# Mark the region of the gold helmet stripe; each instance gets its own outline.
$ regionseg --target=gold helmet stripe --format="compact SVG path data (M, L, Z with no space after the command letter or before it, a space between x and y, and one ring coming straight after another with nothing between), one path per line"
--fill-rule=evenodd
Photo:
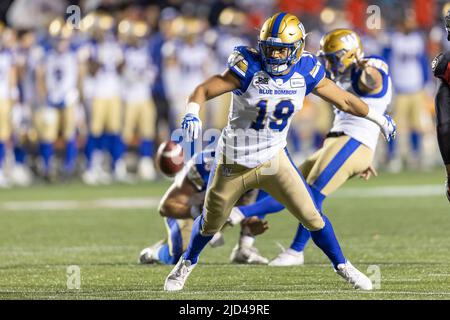
M272 37L277 38L280 31L281 24L284 18L287 14L283 12L280 12L275 19L274 23L273 23L271 35Z

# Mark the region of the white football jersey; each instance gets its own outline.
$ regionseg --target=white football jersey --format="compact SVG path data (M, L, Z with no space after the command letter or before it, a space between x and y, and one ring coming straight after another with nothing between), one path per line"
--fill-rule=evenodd
M117 68L123 62L123 54L122 49L115 39L109 39L100 43L92 43L91 48L91 57L101 65L99 70L96 73L94 77L95 88L94 93L95 97L104 98L114 98L120 96L121 88L120 76L119 76Z
M0 53L0 99L4 100L11 98L10 75L14 63L13 58L11 51L7 50L2 50Z
M426 56L426 44L424 39L419 32L413 32L407 35L399 32L396 32L391 35L390 46L391 49L389 63L391 67L391 72L393 84L397 93L408 93L415 92L422 90L427 77L428 67L429 62Z
M304 99L325 76L325 72L323 67L314 55L305 52L297 63L293 65L287 75L279 76L271 76L263 70L259 55L257 51L248 47L236 47L228 62L229 68L239 79L242 86L234 92L227 126L223 130L218 144L217 155L225 154L226 158L246 167L255 167L274 158L287 144L286 139L291 120L294 114L302 108Z
M60 53L55 50L52 50L46 54L44 63L45 65L45 77L47 92L47 102L49 106L58 107L64 107L74 102L77 92L78 68L77 54L74 50L69 50L66 52Z
M357 84L362 72L360 69L353 69L351 77L348 82L342 83L336 83L342 88L354 94L363 100L369 107L380 114L384 114L392 99L392 84L389 72L388 66L385 61L378 57L367 57L367 64L378 69L382 75L383 79L383 88L378 94L368 94L360 91ZM379 126L370 120L352 115L339 110L335 106L335 118L331 132L343 132L347 135L355 139L375 151L380 130Z
M127 102L139 101L147 101L150 99L151 87L156 76L156 67L152 65L150 56L146 45L142 45L138 47L125 47L124 54L125 62L122 81L123 81L123 96Z
M206 45L201 42L197 42L193 44L179 43L176 52L176 57L179 69L179 79L178 83L183 83L178 85L177 91L186 98L195 88L199 84L204 81L206 68L209 64L212 52Z

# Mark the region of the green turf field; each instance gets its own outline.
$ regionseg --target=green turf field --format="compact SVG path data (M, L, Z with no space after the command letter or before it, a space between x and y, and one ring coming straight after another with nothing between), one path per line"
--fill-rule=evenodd
M162 265L142 266L136 262L140 250L158 240L164 235L164 226L156 211L156 203L170 182L164 181L156 184L120 185L105 187L87 187L77 183L57 186L38 186L26 189L0 190L0 299L450 299L450 206L443 194L443 170L433 172L392 174L384 173L368 182L354 179L324 203L324 211L332 221L347 258L362 271L374 275L368 268L379 269L381 276L380 289L367 293L355 291L335 274L325 256L311 243L305 250L305 266L277 268L262 266L231 265L228 261L231 250L237 241L238 229L230 230L225 235L226 245L215 249L207 247L199 263L189 279L183 292L170 294L162 291L164 280L171 267ZM265 256L272 258L279 254L278 241L287 248L294 234L296 221L286 212L268 217L270 229L256 240L256 245ZM79 290L67 288L67 266L78 265L81 273L81 286Z

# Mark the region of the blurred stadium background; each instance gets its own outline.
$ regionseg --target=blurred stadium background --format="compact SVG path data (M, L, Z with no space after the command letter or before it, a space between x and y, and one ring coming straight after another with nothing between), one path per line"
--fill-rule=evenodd
M10 51L17 78L10 97L13 106L10 116L12 131L3 138L5 156L0 173L0 186L27 185L44 181L59 182L78 177L87 183L133 182L140 178L154 181L152 157L160 142L170 138L170 133L178 127L187 95L205 77L224 70L227 58L234 46L240 44L256 45L258 28L267 16L280 9L299 15L309 33L306 44L308 52L317 52L321 34L337 27L353 28L362 34L365 55L378 54L389 61L397 95L389 109L399 126L399 140L387 146L381 143L375 163L378 169L399 172L404 169L429 170L441 165L434 130L434 96L437 81L431 76L430 62L437 53L448 48L441 17L446 3L442 1L313 1L170 1L17 1L1 1L1 45L3 51ZM63 68L78 78L73 90L63 89L69 97L71 110L64 126L56 127L57 120L49 111L48 92L41 88L39 77L47 62L45 56L62 41L76 57L70 64L75 64L74 68ZM329 105L311 96L295 120L289 138L289 148L298 162L319 147L331 124L333 114ZM121 148L114 148L113 140L103 139L102 146L105 152L93 155L89 145L90 123L93 117L92 107L98 99L116 105L119 128L112 130L121 135L114 145L125 143ZM143 133L125 122L125 111L134 92L142 87L147 88L142 100L154 100L152 115L144 116L149 133ZM229 96L211 101L203 113L204 127L221 129L227 122ZM134 41L137 47L147 53L147 60L137 62L127 48ZM379 5L380 19L374 29L369 29L374 13L368 5ZM109 70L107 75L95 70L96 65ZM108 55L93 52L103 46ZM73 17L77 13L70 5L78 5L80 15ZM106 129L96 135L108 133Z
M388 59L397 95L389 109L398 124L398 140L391 144L379 143L375 164L382 176L366 183L354 181L325 206L332 217L345 248L358 259L355 263L380 265L384 274L383 291L369 295L341 294L325 260L316 251L307 251L307 261L314 269L287 268L278 273L270 272L273 279L268 282L262 267L247 269L226 266L231 244L205 254L204 281L196 285L193 275L193 291L175 298L275 298L449 298L449 290L442 292L443 266L448 266L448 242L444 234L450 227L445 215L449 211L444 194L442 165L435 134L434 100L437 84L431 73L430 62L437 53L449 49L442 17L449 4L440 0L314 0L203 0L131 1L109 0L64 1L40 0L5 0L0 3L0 70L1 103L9 102L12 111L3 120L3 160L0 164L0 298L171 298L161 293L163 280L170 267L142 268L134 263L138 250L159 239L164 231L156 211L158 200L170 183L154 169L153 156L161 142L167 140L179 124L187 95L205 77L224 70L227 58L234 46L241 44L256 46L258 28L267 17L280 10L300 16L308 33L306 50L316 53L322 33L338 27L353 28L361 34L366 55L377 54ZM331 125L333 117L331 106L311 95L291 126L288 148L299 163L320 146ZM63 100L71 110L70 115L55 115L49 101L53 88L41 88L52 49L68 50L75 58L61 72L69 70L76 75L76 84ZM261 249L268 255L276 256L275 240L288 243L291 235L283 233L293 224L293 218L284 216L271 219L272 230L261 237ZM144 104L152 100L150 115L141 115L148 130L125 129L125 115L135 91L140 93ZM204 127L221 129L227 122L229 96L210 101L202 116ZM104 102L119 114L115 130L92 131L93 104ZM73 293L66 289L65 267L71 264L81 265L84 290ZM372 4L380 7L380 28L370 29L366 23L375 12L366 10ZM104 136L96 150L89 144L93 135ZM12 85L6 73L12 68L17 73L16 81ZM129 47L139 48L145 56L134 56ZM314 282L291 285L294 278ZM249 282L244 283L234 275L242 273ZM60 116L65 125L54 130ZM79 20L74 9L71 5L81 8ZM54 88L57 92L63 84L56 83ZM225 276L219 282L216 271Z

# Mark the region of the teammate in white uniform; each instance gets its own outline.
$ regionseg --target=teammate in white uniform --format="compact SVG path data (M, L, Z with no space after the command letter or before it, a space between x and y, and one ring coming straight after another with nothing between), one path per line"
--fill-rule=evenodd
M58 34L52 34L52 47L44 54L36 71L36 80L37 90L41 105L36 115L36 127L38 131L40 143L39 146L39 152L43 162L43 175L45 179L50 180L54 179L51 168L54 151L54 144L58 137L60 130L63 134L66 149L64 162L63 173L69 176L74 173L77 155L76 136L76 104L78 100L78 63L76 51L71 46L68 35Z
M144 38L147 34L147 25L143 22L132 22L125 20L119 24L119 28L124 25L130 27L124 30L126 40L126 46L124 50L124 66L122 75L123 89L123 95L125 103L125 111L124 126L122 134L126 146L132 143L136 130L140 140L139 149L139 154L138 175L143 180L154 180L156 177L153 160L155 132L156 107L151 96L151 87L156 76L156 69L151 60L148 50L148 45Z
M370 121L341 111L335 107L335 117L332 129L325 140L324 146L300 165L299 169L309 186L317 206L321 210L324 199L346 182L350 178L356 175L360 175L366 179L376 172L371 166L380 131L378 126ZM325 59L326 68L331 78L342 88L360 97L373 110L383 116L392 98L392 86L387 64L379 57L372 56L364 57L363 50L359 36L353 31L346 29L338 29L330 32L322 38L320 55ZM300 224L294 239L289 249L285 250L268 265L277 266L299 265L304 263L303 249L310 238L310 233ZM233 208L228 222L233 225L248 217L280 212L285 207L272 197L269 196L252 205Z
M424 89L430 77L429 60L427 53L427 48L426 39L417 28L417 24L414 17L407 16L399 26L399 30L391 34L389 46L385 51L385 59L390 64L393 85L395 93L395 97L393 103L393 117L398 125L399 136L403 137L394 143L390 143L389 154L390 161L389 169L394 172L400 171L403 166L404 162L412 168L416 168L422 164L423 157L422 146L423 135L426 130L426 124L431 122L431 115L427 111L427 96Z
M12 53L10 49L5 47L3 44L0 44L0 188L5 187L9 187L10 184L6 177L4 170L4 163L6 151L6 145L10 140L12 132L12 119L11 115L12 111L11 109L18 97L17 90L17 73ZM3 31L1 42L6 43L7 32Z
M341 89L325 77L324 68L312 54L303 52L306 31L298 18L290 14L278 13L266 21L261 29L259 40L259 51L239 46L229 59L229 68L224 74L213 76L197 87L190 96L182 126L187 142L199 137L201 124L198 114L200 107L205 101L226 92L233 91L233 105L230 113L228 126L224 129L217 148L215 161L208 184L203 214L195 220L188 248L166 279L165 290L174 291L183 289L186 279L197 263L199 254L216 232L220 230L226 221L234 204L243 193L250 189L262 189L286 206L291 213L309 230L314 241L332 262L335 271L356 288L372 290L371 280L356 269L343 255L330 222L317 208L310 189L297 169L290 160L285 148L287 131L293 113L301 108L305 95L313 92L342 110L375 122L381 127L387 140L394 136L395 126L389 116L383 116L370 109L366 103L350 93Z
M101 168L103 149L108 150L112 158L111 167L115 179L119 181L127 180L127 175L125 163L122 158L124 148L121 135L122 119L121 82L120 75L124 59L122 49L113 33L114 18L106 14L98 14L93 18L99 20L93 31L93 39L89 46L90 50L88 63L88 67L92 83L92 101L90 113L90 135L86 146L87 170L82 177L83 181L88 184L107 183L111 181L111 176Z
M205 77L212 74L210 69L211 63L211 57L214 53L210 49L204 42L200 36L202 31L202 26L199 19L179 17L174 25L182 25L181 31L177 33L177 38L164 44L163 52L164 52L166 68L164 74L165 83L171 104L172 116L176 119L178 124L181 120L186 102L186 98L193 90L198 83L202 82Z

